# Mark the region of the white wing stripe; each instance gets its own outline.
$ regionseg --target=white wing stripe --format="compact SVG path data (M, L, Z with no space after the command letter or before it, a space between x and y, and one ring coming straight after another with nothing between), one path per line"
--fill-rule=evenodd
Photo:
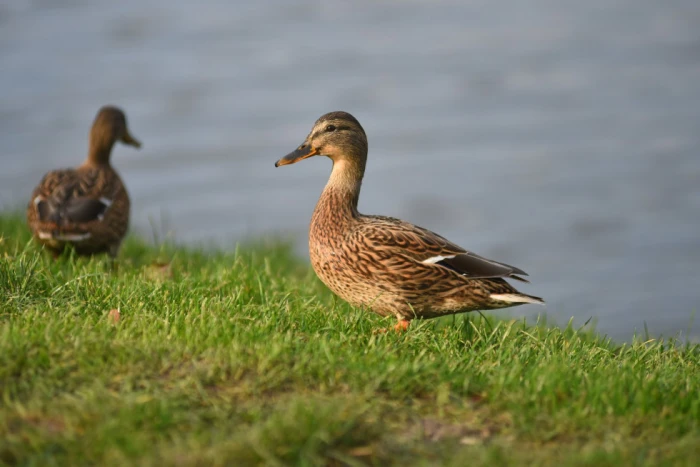
M51 232L43 231L39 231L38 235L40 239L53 239L61 241L73 242L77 242L85 240L91 237L91 233L75 234L58 234L54 236Z
M91 237L91 233L86 233L82 234L72 234L56 235L54 238L58 240L64 241L77 242L85 240Z
M444 256L438 255L434 257L432 257L422 261L423 264L433 264L437 263L446 259L451 259L455 257L457 255L448 256Z
M490 297L492 299L509 303L523 303L544 304L540 301L526 296L516 294L491 294Z

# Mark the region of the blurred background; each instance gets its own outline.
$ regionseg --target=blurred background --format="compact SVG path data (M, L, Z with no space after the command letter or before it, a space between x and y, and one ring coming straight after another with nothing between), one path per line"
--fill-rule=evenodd
M307 257L306 235L313 208L330 172L330 161L320 157L275 170L273 163L300 143L320 114L343 109L357 116L369 136L370 156L360 203L360 212L396 216L429 228L478 253L526 269L533 283L520 289L547 298L547 308L521 307L497 312L506 317L546 315L562 326L572 317L578 326L592 318L600 332L622 341L648 330L652 336L679 336L700 341L700 199L700 3L696 0L535 0L527 2L461 1L278 1L76 0L1 0L0 5L0 209L23 209L35 184L48 169L79 164L86 154L88 130L100 105L111 103L125 108L132 133L145 143L141 151L117 145L112 160L126 181L132 200L132 231L152 239L154 231L171 235L179 243L232 247L235 242L267 234L293 237L300 256Z

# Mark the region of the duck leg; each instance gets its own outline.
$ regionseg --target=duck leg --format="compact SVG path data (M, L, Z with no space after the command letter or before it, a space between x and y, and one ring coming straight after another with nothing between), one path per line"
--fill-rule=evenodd
M402 318L399 318L399 322L392 327L378 329L373 333L377 334L381 334L386 333L392 330L398 333L404 332L408 330L411 322Z
M398 323L394 326L394 330L397 332L403 332L408 330L410 325L410 321L403 319L399 319Z

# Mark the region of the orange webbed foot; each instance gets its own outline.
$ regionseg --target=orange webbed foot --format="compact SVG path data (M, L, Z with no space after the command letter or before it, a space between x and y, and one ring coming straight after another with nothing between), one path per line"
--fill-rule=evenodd
M407 331L410 325L410 321L402 319L397 322L397 324L392 327L378 329L373 333L377 334L381 334L386 333L392 330L398 333Z

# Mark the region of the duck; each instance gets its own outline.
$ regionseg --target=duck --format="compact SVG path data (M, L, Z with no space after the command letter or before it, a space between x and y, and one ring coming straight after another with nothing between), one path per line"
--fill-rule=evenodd
M367 309L383 316L396 317L395 330L406 330L413 319L427 319L473 311L498 309L526 304L545 304L542 298L520 292L505 279L528 282L522 269L486 258L463 248L432 231L396 218L363 214L358 211L359 195L368 157L368 141L364 129L356 118L343 110L324 114L318 119L301 145L275 163L276 167L292 164L316 156L326 156L332 160L331 174L313 212L309 229L309 248L311 264L317 276L335 294L355 307Z
M115 259L128 229L130 210L130 200L125 186L116 170L112 167L110 159L114 144L118 142L138 148L143 145L129 132L125 113L118 107L108 105L100 108L95 118L89 134L89 147L87 157L77 168L55 170L47 172L33 191L26 212L28 224L34 238L56 258L68 247L72 247L76 254L84 256L106 253Z

